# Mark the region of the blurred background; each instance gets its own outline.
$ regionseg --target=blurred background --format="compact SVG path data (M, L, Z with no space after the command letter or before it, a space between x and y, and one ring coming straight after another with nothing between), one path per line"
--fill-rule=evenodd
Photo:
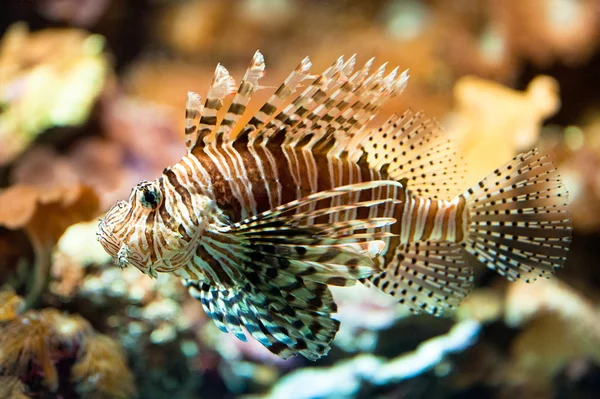
M0 398L591 398L600 397L600 69L600 1L596 0L47 0L2 0L0 7L0 286ZM472 184L519 152L535 147L554 153L570 193L575 231L569 259L554 279L530 284L508 283L487 270L477 270L477 288L456 312L443 318L410 315L389 298L360 286L334 291L342 325L329 356L313 363L299 357L281 362L256 342L244 343L218 330L176 279L164 274L154 281L132 268L120 271L95 241L96 221L116 200L125 199L138 180L155 178L184 154L183 132L186 91L205 92L219 61L239 80L257 48L266 56L267 74L261 84L275 87L307 54L319 72L343 54L410 69L408 89L385 105L380 121L409 107L438 119L469 164L464 186Z

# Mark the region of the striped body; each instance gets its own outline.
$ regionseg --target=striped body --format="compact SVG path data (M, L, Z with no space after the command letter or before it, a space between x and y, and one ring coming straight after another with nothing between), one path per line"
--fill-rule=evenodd
M244 148L240 151L234 147L203 150L197 150L186 156L177 164L167 170L159 180L163 190L174 198L180 197L183 204L188 204L187 212L181 212L180 216L187 226L197 226L194 217L198 212L193 206L195 201L184 199L199 194L215 201L217 207L232 221L238 221L311 194L341 186L368 181L390 179L384 172L373 170L365 163L351 163L344 159L329 157L292 148L256 146L252 152ZM378 217L389 217L399 220L387 230L398 236L386 240L387 248L382 252L380 262L393 262L395 249L399 245L422 240L440 240L458 242L462 241L467 224L464 197L458 196L452 200L423 198L402 187L391 187L363 191L358 197L348 196L326 200L318 204L319 209L345 205L359 201L368 201L392 198L399 201L364 209L335 214L315 219L313 223L334 223L342 220L367 219ZM181 277L199 279L202 274L210 276L215 274L207 269L219 262L213 258L209 263L205 257L176 270ZM204 250L207 256L214 252L213 246L206 244ZM192 237L195 233L192 227L186 234Z

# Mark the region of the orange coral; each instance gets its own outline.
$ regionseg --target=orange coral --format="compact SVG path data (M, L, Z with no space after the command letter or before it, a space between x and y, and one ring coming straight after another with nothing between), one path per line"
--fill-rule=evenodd
M457 143L462 156L466 159L468 167L464 182L469 186L480 180L482 171L491 170L511 158L518 152L530 148L537 141L542 121L556 112L560 105L557 82L551 77L542 75L534 78L523 92L514 90L498 83L473 76L465 76L456 83L454 90L456 104L452 122L448 129L448 133Z
M100 334L96 334L87 338L82 349L82 354L72 368L72 376L77 385L78 392L92 398L128 398L134 395L136 391L134 383L133 377L126 364L124 355L120 347L111 339Z
M35 302L44 289L48 279L51 261L51 250L62 234L70 225L82 220L90 220L98 210L98 198L91 188L80 185L65 188L59 187L49 188L37 186L16 185L0 192L0 225L13 230L21 229L27 233L34 249L36 259L35 272L26 301L30 305Z

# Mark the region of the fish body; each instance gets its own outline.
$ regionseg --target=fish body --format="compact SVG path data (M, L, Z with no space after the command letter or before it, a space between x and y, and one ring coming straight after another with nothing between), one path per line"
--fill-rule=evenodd
M219 65L204 103L196 93L189 93L186 112L187 154L155 181L143 182L133 189L129 200L116 203L99 225L98 239L121 267L132 265L153 277L160 272L177 274L220 328L246 340L244 330L283 359L298 353L312 360L326 354L340 324L331 316L337 309L328 285L347 286L359 281L378 287L415 311L439 315L458 305L473 287L472 269L465 260L464 251L508 278L530 281L549 275L564 263L571 234L567 195L550 157L534 151L519 155L472 188L460 193L460 182L464 169L452 146L435 123L411 112L392 116L379 128L368 125L387 98L402 93L409 76L395 69L385 76L385 65L371 73L372 59L354 73L355 58L339 59L321 75L309 75L310 62L305 58L253 117L245 124L240 121L265 69L263 56L257 51L238 89L226 69ZM233 99L221 120L217 117L230 95ZM312 80L300 93L296 92L305 80Z

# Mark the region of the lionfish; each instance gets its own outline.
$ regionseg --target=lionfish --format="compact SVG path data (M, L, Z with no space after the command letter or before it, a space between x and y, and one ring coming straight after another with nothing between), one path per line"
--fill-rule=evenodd
M141 181L132 191L128 201L117 202L99 223L98 240L121 268L132 265L151 277L168 272L180 277L220 329L246 342L245 331L282 359L298 354L314 361L328 352L340 322L332 318L337 308L328 286L351 286L358 281L378 288L414 311L439 315L457 306L473 287L473 268L466 263L467 253L510 280L530 281L551 275L554 269L563 266L572 235L566 192L551 158L535 150L519 155L461 194L462 162L439 126L419 113L395 114L379 127L369 125L387 99L404 91L409 75L396 69L385 75L386 63L370 74L373 58L355 72L355 56L345 61L342 56L320 75L310 75L311 62L306 57L254 115L243 115L266 70L263 56L257 51L238 88L224 66L218 65L204 103L198 94L189 91L186 109L186 155L154 181Z

